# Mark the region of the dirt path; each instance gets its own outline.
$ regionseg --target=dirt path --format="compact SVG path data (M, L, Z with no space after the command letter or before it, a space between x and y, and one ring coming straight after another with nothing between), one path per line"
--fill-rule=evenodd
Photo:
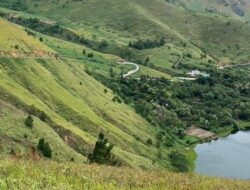
M183 59L183 55L181 54L180 53L179 58L175 64L174 63L173 68L177 68L177 67L181 62Z
M48 52L40 50L34 50L30 52L14 51L6 51L0 50L0 57L9 58L14 58L18 59L16 58L29 59L40 58L45 59L49 59L56 58L58 55L54 53L50 52Z
M131 65L135 66L135 69L128 71L125 75L124 73L122 77L125 78L126 78L132 75L133 74L134 74L139 71L140 68L139 65L131 62L118 62L118 64L125 65Z
M241 64L231 65L220 66L219 69L230 68L232 68L242 66L249 66L250 64L250 63L245 63Z

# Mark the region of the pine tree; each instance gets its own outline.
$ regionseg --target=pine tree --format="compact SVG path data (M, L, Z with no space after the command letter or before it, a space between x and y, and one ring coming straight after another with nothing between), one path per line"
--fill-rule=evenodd
M98 141L96 142L95 147L92 154L89 154L88 158L91 164L92 163L105 164L112 165L116 165L117 163L117 161L111 153L112 148L113 150L113 145L109 144L107 139L105 137L103 133L101 132L99 135Z

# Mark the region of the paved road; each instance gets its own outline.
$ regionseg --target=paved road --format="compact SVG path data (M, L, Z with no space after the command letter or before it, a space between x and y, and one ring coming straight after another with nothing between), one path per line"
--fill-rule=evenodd
M118 62L118 64L125 65L131 65L135 66L135 69L129 71L125 74L123 74L123 78L126 78L133 74L134 74L139 71L140 68L139 65L131 62Z

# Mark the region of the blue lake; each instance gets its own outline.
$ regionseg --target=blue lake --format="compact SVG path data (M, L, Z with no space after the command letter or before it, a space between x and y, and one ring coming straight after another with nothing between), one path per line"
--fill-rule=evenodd
M237 133L230 135L227 137L218 139L218 140L207 143L197 145L195 149L197 156L195 173L202 174L210 176L215 176L232 178L243 179L250 179L250 131L241 131Z

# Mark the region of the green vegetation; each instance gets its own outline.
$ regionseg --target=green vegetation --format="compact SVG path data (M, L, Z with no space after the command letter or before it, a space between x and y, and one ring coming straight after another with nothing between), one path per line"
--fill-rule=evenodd
M198 0L193 0L189 1L179 0L175 1L171 0L166 0L167 2L177 4L182 6L188 9L200 12L202 12L221 15L230 16L236 17L237 19L248 20L249 20L249 17L250 5L248 1L227 0L219 1L213 1L205 0L201 2Z
M94 163L110 165L117 165L118 163L117 161L111 153L112 148L113 150L113 145L109 144L107 139L105 138L103 133L101 132L99 135L98 141L96 142L95 147L93 151L93 153L88 155L88 160L89 158L90 163Z
M59 164L54 162L42 161L37 162L29 161L21 161L1 159L0 164L0 179L1 177L0 189L6 190L9 189L15 189L26 190L27 188L31 190L44 189L71 189L82 190L82 189L97 190L102 189L117 190L177 190L185 188L185 189L200 190L212 190L216 189L235 190L235 189L248 190L250 187L249 181L241 181L207 177L190 174L185 174L173 173L165 171L144 171L139 169L135 169L123 167L113 167L89 165L70 163L66 163Z
M187 159L185 155L179 152L175 151L174 151L170 153L169 156L170 159L173 166L176 167L177 171L183 172L187 172L188 170Z
M32 128L33 126L33 119L31 115L28 115L28 116L25 121L25 125L28 127Z
M127 59L144 61L146 57L142 56L145 53L132 48L128 49L127 46L130 41L137 41L139 35L141 39L152 39L164 37L167 45L171 45L181 53L183 48L188 52L194 52L199 58L198 64L208 63L209 58L218 62L232 63L239 62L246 62L250 56L246 53L250 48L248 43L250 26L245 22L221 15L205 14L196 13L171 5L164 0L160 0L149 2L129 0L125 2L121 0L110 0L104 4L101 0L90 0L85 2L79 1L70 1L70 3L66 3L62 1L55 2L51 0L47 2L26 0L24 3L27 7L27 12L31 14L37 14L36 17L48 17L53 21L69 28L74 32L87 39L95 44L109 44L101 47L101 51L118 55ZM163 60L155 59L153 64L158 65L172 65L167 61L163 62ZM170 54L174 52L165 45L164 50L160 56L163 57L165 53ZM104 22L97 24L101 18ZM152 49L152 57L156 50ZM206 54L207 58L199 55ZM97 49L99 45L92 46Z
M0 2L0 86L0 189L62 189L219 189L246 189L250 188L247 182L209 178L187 173L194 170L195 153L192 146L201 140L186 135L186 129L193 125L223 135L249 127L250 119L250 94L249 90L250 72L249 66L218 69L223 65L244 63L250 60L250 26L244 19L234 19L207 8L203 14L202 8L211 4L199 4L194 0L185 3L180 0L175 2L163 0L148 1L134 0L108 0L104 2L100 0L43 1L39 0L5 0ZM203 74L190 78L189 71L199 69ZM140 70L127 77L122 77L136 67ZM115 168L108 166L97 166L93 164L120 166ZM170 173L161 170L167 170L186 173ZM129 65L126 60L137 64ZM180 2L186 9L179 7Z
M46 143L45 141L42 137L40 140L39 138L38 147L37 145L38 150L40 150L45 157L50 158L52 157L52 151L47 141Z
M185 81L181 83L174 83L164 78L156 79L146 76L142 76L140 80L126 79L114 80L116 79L107 79L99 77L99 80L102 80L105 85L109 87L119 95L128 104L132 104L137 112L155 126L159 126L166 131L167 135L170 131L172 134L177 135L179 139L183 139L183 131L194 124L202 128L218 133L228 129L230 130L239 129L238 121L249 121L248 115L250 106L250 99L248 87L249 76L246 72L246 69L240 69L228 70L220 70L210 69L206 71L211 75L208 77L200 77L195 81ZM167 141L165 144L169 144ZM232 107L235 109L230 109Z
M115 94L111 91L84 72L85 66L83 65L88 58L84 59L79 63L77 60L65 58L47 57L47 53L41 53L38 57L26 59L24 51L20 50L14 55L9 54L0 58L1 72L0 89L1 87L0 95L2 100L13 105L26 114L26 118L28 114L32 115L34 122L34 130L37 130L37 117L40 124L51 128L53 136L41 135L32 134L32 138L36 137L35 141L28 138L28 143L24 137L25 133L32 133L32 131L18 134L24 128L18 128L14 134L1 133L7 136L8 140L3 142L7 153L12 150L7 145L11 141L15 142L14 150L18 152L19 147L27 147L23 150L19 150L22 157L29 157L30 145L36 148L40 138L44 138L49 144L53 152L52 160L69 160L73 157L76 162L84 160L91 151L100 130L108 134L109 141L116 146L111 151L123 164L135 167L156 168L161 165L165 167L169 164L167 155L164 160L158 163L153 162L157 157L156 155L157 149L146 144L148 138L155 139L156 130L144 119L134 112L132 108L123 103L117 103L112 101ZM32 45L38 43L38 47L42 47L52 50L35 38L27 35L24 30L3 20L0 20L1 28L9 28L11 34L18 39L19 34L25 35L26 42L26 46L33 50ZM59 145L70 150L62 154L63 149L59 151L54 147ZM99 59L102 57L112 58L112 56L107 56L96 53L94 58ZM54 139L61 139L58 145L54 145ZM24 125L25 118L20 122ZM10 42L7 37L5 43ZM14 123L5 127L12 127ZM167 150L164 150L164 154L167 154ZM104 94L104 89L108 90Z
M129 47L132 47L140 50L145 49L150 49L152 48L164 46L165 42L165 39L163 38L162 37L159 41L155 40L149 40L149 39L145 41L141 40L136 41L132 42L129 42Z

